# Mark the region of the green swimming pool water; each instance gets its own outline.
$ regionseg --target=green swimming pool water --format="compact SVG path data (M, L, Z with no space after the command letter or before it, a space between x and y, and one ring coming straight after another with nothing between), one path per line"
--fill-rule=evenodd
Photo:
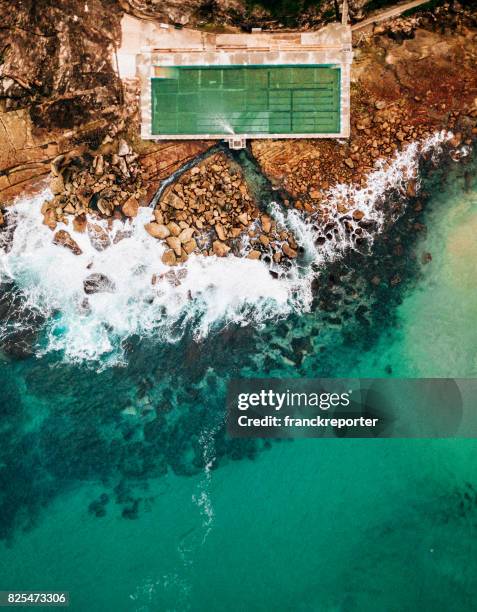
M152 79L152 135L207 134L222 135L239 134L291 134L340 133L340 71L339 67L315 66L203 66L159 69L160 77Z

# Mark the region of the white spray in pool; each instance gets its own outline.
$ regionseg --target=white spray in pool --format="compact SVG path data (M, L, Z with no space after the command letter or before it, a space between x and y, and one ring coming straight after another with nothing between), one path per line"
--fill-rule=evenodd
M286 275L273 279L265 262L230 256L225 258L193 256L184 264L173 270L178 279L171 278L170 269L161 262L164 243L149 236L143 227L151 218L151 208L141 208L138 217L125 225L116 220L110 230L102 223L111 238L112 245L101 252L95 249L87 233L77 233L69 226L58 225L58 229L66 229L82 249L82 254L77 256L64 247L52 243L52 231L42 224L41 205L49 193L45 192L36 197L18 201L11 211L15 224L15 230L8 249L0 250L0 281L12 279L21 290L28 306L35 308L48 318L44 351L61 351L68 361L101 361L105 363L119 363L123 357L122 342L132 335L156 337L161 342L176 342L189 328L197 339L204 338L212 330L233 323L240 325L260 325L266 321L309 309L312 300L311 285L317 267L339 256L352 245L348 234L337 224L338 230L325 245L316 246L316 231L301 213L292 210L284 214L276 208L271 213L294 232L298 242L305 250L305 264L294 265ZM390 163L370 174L367 188L361 189L339 186L328 195L332 214L337 218L336 202L345 198L363 211L368 219L374 220L378 231L384 227L384 214L375 204L388 189L402 187L417 176L418 158L422 152L437 150L448 134L438 133L423 144L412 143ZM114 285L115 290L86 296L83 282L93 273L105 275ZM115 241L125 229L127 236Z

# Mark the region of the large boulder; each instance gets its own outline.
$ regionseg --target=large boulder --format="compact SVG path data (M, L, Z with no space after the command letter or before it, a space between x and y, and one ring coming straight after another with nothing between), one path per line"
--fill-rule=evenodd
M125 202L122 206L122 211L125 216L130 217L136 217L138 213L139 204L138 199L134 196L130 196Z
M87 229L88 235L92 245L97 251L102 251L111 245L111 240L108 234L104 228L97 224L93 223L87 223Z
M221 241L217 240L213 242L213 253L217 256L222 257L226 256L231 249L228 245Z
M82 251L79 246L66 230L59 230L54 234L53 239L53 244L66 248L71 251L75 255L81 255Z
M155 222L151 222L144 225L145 229L152 237L159 239L164 239L169 237L171 233L169 229L164 225Z
M182 249L181 242L178 237L171 236L166 239L166 241L168 245L175 253L180 258Z
M163 263L171 266L176 264L177 262L176 256L173 250L169 249L169 250L165 251L161 258Z
M101 273L92 273L83 281L84 292L89 295L99 293L114 293L116 289L115 283L111 280L105 275Z

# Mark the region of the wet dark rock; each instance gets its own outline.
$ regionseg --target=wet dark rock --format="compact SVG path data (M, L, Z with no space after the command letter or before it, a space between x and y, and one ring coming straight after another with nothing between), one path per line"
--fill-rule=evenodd
M366 220L364 219L360 221L359 220L358 224L360 227L368 231L375 231L377 228L377 222L373 220Z
M16 227L16 219L8 210L4 210L0 209L0 219L4 221L0 226L0 247L7 253L11 250L11 246Z
M37 341L38 333L43 323L44 319L38 312L27 306L24 296L15 283L11 281L7 281L0 285L0 332L1 330L0 350L7 355L16 359L24 359L30 357L34 352L34 347Z
M30 357L34 354L34 346L36 342L37 336L35 333L30 330L25 330L12 333L5 339L0 342L0 350L6 355L15 359L26 359Z
M117 290L114 282L110 280L107 276L101 273L93 273L88 276L84 281L83 285L84 287L84 291L86 294L107 293L113 293Z
M427 228L426 229L426 225L419 223L415 222L417 223L414 223L413 228L416 232L425 232Z
M312 345L311 338L308 336L305 337L293 338L291 342L292 350L293 348L294 353L305 352L307 353L312 351Z
M88 298L84 298L80 304L78 308L79 312L83 315L87 315L91 313L91 306L88 300Z

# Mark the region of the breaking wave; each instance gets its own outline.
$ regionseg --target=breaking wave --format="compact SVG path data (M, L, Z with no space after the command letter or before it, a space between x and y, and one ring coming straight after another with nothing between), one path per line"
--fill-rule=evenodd
M327 235L323 236L322 223L315 217L306 217L296 210L285 211L272 204L270 213L294 233L303 255L291 269L276 278L270 274L270 266L263 262L231 256L222 258L193 255L183 266L172 269L160 262L165 245L148 235L143 225L150 220L151 208L141 208L137 218L124 224L116 220L109 229L106 222L98 222L109 235L111 245L100 252L96 249L87 233L77 233L69 226L59 224L57 229L66 229L81 248L83 254L75 255L67 249L52 242L52 231L42 224L41 205L51 193L44 192L33 198L20 199L10 210L14 230L8 245L0 246L0 282L14 282L23 297L23 308L33 309L45 319L42 340L36 348L37 353L59 351L68 362L100 361L104 364L120 363L124 358L124 341L131 336L152 336L162 342L176 342L188 331L197 339L203 339L212 331L232 323L240 325L260 325L266 321L309 309L312 301L312 281L323 264L341 256L348 248L357 248L356 229L360 228L360 242L371 243L375 232L382 231L395 213L386 210L384 197L390 190L405 194L408 181L418 182L419 159L422 154L439 152L441 144L451 137L449 133L439 132L424 142L410 144L391 161L383 164L370 174L366 186L358 190L342 184L328 193L327 222L331 224ZM85 295L83 284L92 273L109 278L110 291ZM346 202L349 210L358 208L364 213L368 226L343 213L339 205ZM0 321L0 340L6 333L5 325Z

